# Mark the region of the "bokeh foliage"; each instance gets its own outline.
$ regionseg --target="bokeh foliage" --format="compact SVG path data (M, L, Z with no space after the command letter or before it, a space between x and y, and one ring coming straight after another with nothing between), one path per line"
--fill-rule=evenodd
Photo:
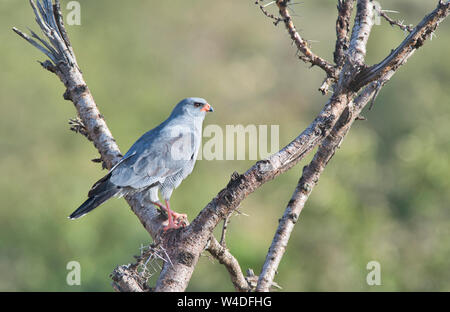
M425 44L382 90L372 110L364 112L367 122L357 122L324 173L300 217L276 279L285 291L375 291L450 290L450 161L450 60L449 21L445 21L432 41ZM81 26L67 26L78 61L98 105L123 152L143 133L165 119L176 102L187 96L204 96L216 110L206 120L206 124L280 124L280 147L286 144L310 123L327 99L317 91L324 76L320 70L310 69L295 58L295 51L282 25L275 28L251 1L127 1L81 1ZM11 27L38 29L27 1L2 0L0 4L0 178L0 291L112 291L108 275L116 265L130 262L141 244L149 243L149 237L123 199L110 201L77 222L65 218L84 200L90 185L104 174L99 165L88 160L99 156L90 142L68 130L67 120L76 116L72 104L62 99L63 87L56 77L43 70L35 60L44 60L43 55L12 32ZM242 203L240 209L248 215L232 217L228 233L228 245L245 269L250 267L259 272L280 217L297 183L304 162L289 172L264 186ZM173 193L172 206L192 219L227 182L232 171L244 172L253 161L212 161L200 160L190 177ZM336 0L312 1L294 6L297 27L306 39L318 40L311 43L316 52L331 60L335 37ZM201 259L187 290L233 290L225 269L206 256ZM406 36L402 31L383 23L374 27L368 46L367 62L372 64L380 60ZM386 8L400 11L398 17L415 24L436 5L437 0L380 1ZM66 263L72 260L80 261L82 270L82 286L67 286L66 281ZM382 286L367 286L365 265L372 260L381 262Z

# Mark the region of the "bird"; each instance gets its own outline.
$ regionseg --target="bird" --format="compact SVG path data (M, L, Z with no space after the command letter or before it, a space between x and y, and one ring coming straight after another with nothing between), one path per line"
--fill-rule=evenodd
M78 219L113 197L119 197L145 191L151 203L167 213L168 225L162 228L165 231L178 228L184 225L183 219L186 215L177 213L170 208L170 198L172 193L193 170L202 140L202 126L206 114L213 111L212 107L204 98L190 97L182 100L175 106L168 118L156 127L143 134L130 148L117 164L111 168L107 175L96 182L89 191L87 200L68 217L72 219ZM164 200L165 206L159 201L158 190Z

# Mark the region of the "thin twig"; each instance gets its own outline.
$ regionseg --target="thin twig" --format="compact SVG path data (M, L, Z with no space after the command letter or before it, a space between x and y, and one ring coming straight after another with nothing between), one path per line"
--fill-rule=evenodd
M391 26L398 26L401 30L409 32L412 32L414 29L413 25L406 25L402 22L404 21L398 21L391 18L386 14L386 11L382 10L379 13L379 15L385 19Z
M334 66L324 59L313 53L307 42L300 35L297 31L293 23L292 18L288 10L287 3L288 5L288 0L276 0L276 3L279 9L279 12L282 19L291 38L295 44L297 48L300 53L299 58L303 61L309 63L313 66L317 66L324 70L329 78L336 79L336 74Z
M255 275L254 271L250 268L248 269L247 270L245 279L251 288L252 291L256 290L257 284L259 279L259 275ZM277 283L273 281L272 282L271 288L278 289L282 289L282 287Z
M277 17L273 14L268 12L266 8L267 7L275 3L275 1L270 1L269 3L263 4L263 1L265 0L258 0L254 3L257 5L258 5L262 13L267 17L273 20L273 23L276 27L278 24L282 19L279 17Z
M225 248L227 247L226 244L226 234L231 214L224 218L223 223L222 232L221 234L220 245Z
M77 117L75 118L69 119L70 130L76 132L74 133L79 133L85 137L90 141L92 141L92 140L89 136L89 134L85 126L82 121L79 117Z

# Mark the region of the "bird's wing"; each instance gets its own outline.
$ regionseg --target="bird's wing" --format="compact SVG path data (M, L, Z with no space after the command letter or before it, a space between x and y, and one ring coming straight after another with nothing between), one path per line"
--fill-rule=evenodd
M186 138L184 134L174 135L170 134L168 130L162 129L155 131L150 131L145 134L132 146L123 159L111 172L111 182L119 186L126 187L130 187L138 189L146 187L158 182L162 183L168 177L176 174L183 169L187 160L183 159L178 159L174 153L179 148L183 148L186 144Z

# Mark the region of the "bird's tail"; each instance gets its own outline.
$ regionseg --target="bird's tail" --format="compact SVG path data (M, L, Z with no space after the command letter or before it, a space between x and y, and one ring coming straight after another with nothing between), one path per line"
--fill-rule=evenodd
M120 192L120 188L109 181L110 175L110 173L94 184L88 194L89 198L77 209L69 216L71 220L79 218L83 216L103 203L107 200L116 195Z

